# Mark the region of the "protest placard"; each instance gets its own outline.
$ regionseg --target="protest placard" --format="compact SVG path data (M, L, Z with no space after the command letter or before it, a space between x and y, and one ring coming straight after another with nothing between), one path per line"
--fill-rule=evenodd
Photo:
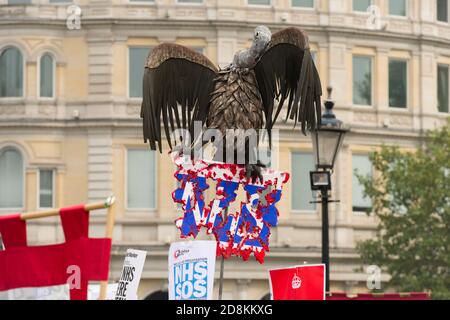
M216 255L217 245L215 241L192 241L190 242L180 242L172 244L169 251L169 300L212 300Z
M115 296L115 300L138 300L137 292L145 261L147 252L140 250L128 249L125 258L121 275L117 288L117 291Z

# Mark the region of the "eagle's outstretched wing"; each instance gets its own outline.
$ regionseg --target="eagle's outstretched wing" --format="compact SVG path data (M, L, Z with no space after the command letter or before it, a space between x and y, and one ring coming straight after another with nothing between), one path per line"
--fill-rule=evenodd
M266 129L270 132L287 98L288 99L287 108L287 118L294 120L301 123L302 132L306 134L306 129L314 129L320 124L321 112L321 97L322 93L320 79L311 55L307 35L297 28L287 28L274 34L265 52L255 66L255 72L263 102L266 121ZM278 104L274 114L274 99L277 98Z
M143 82L143 100L141 108L141 118L143 118L143 130L145 142L149 141L152 150L156 150L158 144L159 150L162 151L161 128L161 119L164 126L166 137L170 147L172 148L170 130L182 129L189 129L192 133L194 121L205 122L208 114L210 95L214 85L213 81L216 76L217 69L211 61L203 55L183 46L174 44L161 44L152 50L147 59L145 67Z

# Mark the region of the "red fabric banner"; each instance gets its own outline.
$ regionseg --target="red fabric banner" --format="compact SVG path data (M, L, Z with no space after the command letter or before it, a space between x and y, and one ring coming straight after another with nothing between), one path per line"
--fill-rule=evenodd
M325 265L321 264L319 265L306 265L283 269L270 270L270 286L272 298L274 300L325 300Z
M83 205L60 209L60 216L65 237L65 242L60 244L40 246L28 246L26 238L26 222L21 220L18 214L0 217L0 232L6 250L0 251L0 291L19 288L53 286L66 284L70 276L74 274L74 270L79 270L80 280L80 288L71 288L70 293L71 300L87 300L87 287L89 281L103 281L108 279L111 245L111 239L94 239L88 237L89 223L89 212L85 211Z

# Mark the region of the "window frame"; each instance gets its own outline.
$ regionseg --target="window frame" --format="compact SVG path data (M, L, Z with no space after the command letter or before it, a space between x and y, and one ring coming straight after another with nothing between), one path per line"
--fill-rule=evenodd
M250 7L261 8L271 8L273 5L273 0L269 0L270 3L268 4L251 4L250 1L252 0L246 0L246 5Z
M42 210L51 209L55 208L56 202L56 196L55 194L56 188L55 182L56 184L56 169L54 168L50 168L40 167L42 168L38 168L37 178L37 204L38 210ZM40 196L41 194L41 188L40 184L41 180L41 171L44 171L43 170L52 172L52 206L50 207L45 207L41 206Z
M370 162L370 157L369 159L370 154L369 153L359 152L354 151L352 152L351 153L351 175L352 181L355 174L355 173L353 165L353 157L356 156L364 156L368 157ZM353 183L350 185L352 186L351 193L351 210L353 215L358 216L363 216L368 214L368 212L366 211L360 211L354 210L353 201L354 196L353 193L354 192L353 187ZM374 167L372 163L370 169L372 177L374 177ZM373 210L373 204L372 202L372 206L366 209L370 209L370 214Z
M25 153L20 149L14 146L8 145L4 146L0 146L0 153L9 149L9 150L13 150L19 153L22 158L22 174L23 172L22 179L22 207L15 208L3 207L5 208L0 207L0 213L21 212L25 210L26 194L26 188L27 190L26 181L26 160Z
M52 101L56 99L56 66L57 68L56 60L56 56L52 53L48 51L45 51L40 55L38 60L37 75L38 80L37 81L37 95L38 99L43 100ZM45 55L49 55L52 59L52 68L53 73L52 82L52 93L53 93L52 97L45 97L41 96L41 92L40 87L41 83L41 60Z
M50 5L67 5L73 3L71 4L75 4L75 1L74 0L70 0L58 2L50 2L53 0L48 0L47 4Z
M390 1L399 1L397 0L388 0L387 3L387 15L389 18L402 19L409 19L410 15L410 7L409 0L405 0L405 15L399 15L391 14L390 11Z
M390 57L388 57L388 91L387 89L388 95L388 106L389 110L402 111L408 111L410 108L410 83L409 79L410 73L409 68L410 70L410 59L406 58ZM404 107L395 107L390 105L390 81L389 77L390 73L389 66L391 61L401 61L406 63L406 79L407 83L406 84L406 106Z
M367 7L365 11L358 11L354 10L354 1L356 0L352 0L351 3L351 11L353 14L368 15L369 15L369 12L366 10L368 9ZM374 5L374 0L370 0L370 6Z
M291 213L296 215L300 215L308 217L313 217L314 215L318 215L318 208L317 204L314 204L315 208L314 210L309 210L295 209L293 205L293 188L291 183L290 192L290 202L289 204ZM291 175L292 178L293 174L293 155L296 154L311 154L314 160L314 153L312 149L292 149L294 150L290 150L290 157ZM312 199L313 199L314 190L310 190ZM308 187L310 185L309 181L308 179L307 183ZM309 179L309 175L308 173L308 177Z
M156 0L150 0L152 1L144 0L127 0L127 4L130 5L156 5Z
M27 82L26 57L22 48L14 44L10 44L12 45L7 45L3 47L0 47L0 56L7 50L11 48L13 48L19 51L22 57L22 95L20 96L6 96L4 97L0 96L0 100L5 101L18 101L25 99L27 87L26 88Z
M128 202L128 173L129 151L135 150L140 151L147 151L151 152L149 148L133 146L125 146L124 169L124 183L125 187L124 194L125 192L124 203L124 207L126 211L131 212L143 212L148 213L146 212L154 213L158 210L159 188L158 181L159 183L158 176L158 166L159 166L157 153L155 152L154 170L155 176L155 196L154 200L155 202L153 208L139 208L129 207Z
M375 79L376 81L374 74L375 66L375 62L376 56L372 55L362 54L353 53L355 54L352 54L352 75L351 79L352 85L352 103L353 107L362 108L367 110L368 107L373 108L375 107ZM354 58L357 57L369 58L371 62L371 100L369 105L356 104L354 101L354 89L355 91L354 84Z
M450 4L447 0L447 21L442 21L438 19L438 13L437 15L438 10L437 1L434 3L436 3L435 10L435 19L436 23L442 25L447 26L450 22Z
M180 2L179 0L175 0L175 3L178 5L190 5L199 6L206 5L206 0L201 0L201 2ZM152 0L154 1L156 0Z
M317 9L317 5L318 1L317 0L313 0L313 5L314 6L310 7L294 6L293 4L293 0L290 0L290 5L291 9L295 10L310 11L316 11Z
M130 94L130 49L135 48L148 48L149 50L153 50L155 46L151 45L147 46L143 45L127 45L127 60L126 64L127 68L127 76L126 74L127 79L126 83L127 89L127 98L129 101L136 102L140 102L144 98L142 97L131 97ZM144 68L144 66L141 67Z
M11 4L10 5L9 0L5 0L6 4L5 2L5 5L12 6L18 6L27 5L31 5L33 4L33 0L29 0L29 4L28 2L26 3L17 3Z
M437 63L436 86L436 109L438 114L440 115L444 115L449 116L450 114L450 66L449 64L441 63ZM438 82L439 78L439 67L443 67L447 68L448 76L448 80L449 84L448 85L447 91L448 107L447 105L448 110L447 112L443 112L439 110L439 94L438 96L439 84Z

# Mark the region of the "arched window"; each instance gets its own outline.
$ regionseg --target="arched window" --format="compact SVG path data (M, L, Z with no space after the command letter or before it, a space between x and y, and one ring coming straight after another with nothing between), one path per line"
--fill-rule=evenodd
M51 54L45 53L40 60L40 97L47 98L54 98L54 59Z
M24 176L24 171L23 158L20 152L12 148L5 148L0 151L0 209L18 209L23 208Z
M23 73L23 58L21 52L17 48L13 47L9 47L2 52L0 52L0 97L23 97L23 84L24 80Z

